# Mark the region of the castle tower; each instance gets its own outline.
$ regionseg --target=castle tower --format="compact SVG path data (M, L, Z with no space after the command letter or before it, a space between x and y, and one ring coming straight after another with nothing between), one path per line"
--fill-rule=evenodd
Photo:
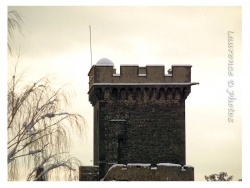
M191 65L173 65L166 75L163 66L155 65L151 65L144 67L140 67L136 65L121 65L120 70L120 74L116 74L113 63L109 60L104 58L98 61L96 65L93 65L89 72L89 100L94 108L94 165L99 166L99 177L103 178L112 164L144 163L156 166L160 163L170 163L182 165L186 165L185 130L185 101L191 91L191 86L198 83L191 83Z

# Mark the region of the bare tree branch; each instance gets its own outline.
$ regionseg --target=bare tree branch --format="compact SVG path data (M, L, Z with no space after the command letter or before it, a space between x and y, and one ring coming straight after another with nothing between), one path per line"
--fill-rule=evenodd
M17 89L18 85L12 81L17 78L14 76L9 85L8 96L8 147L8 162L11 167L9 173L10 180L17 178L16 176L18 167L13 171L14 166L18 164L15 160L23 160L29 162L26 164L36 164L42 161L43 157L50 153L59 153L68 152L70 145L70 133L69 128L73 130L75 129L81 134L85 122L82 116L78 114L68 112L64 109L67 102L65 96L63 89L61 88L55 91L50 86L47 78L43 78L32 85L26 86L24 90ZM62 163L58 167L65 167L62 169L71 171L74 168L64 168L70 166L69 162L66 166ZM56 167L54 164L53 168L48 168L47 172L52 172Z
M17 29L20 34L22 34L22 27L23 23L22 16L17 11L13 10L8 12L8 34L9 38L13 40L14 38L14 31ZM10 53L12 53L12 49L10 44L8 41L8 48Z
M18 75L18 69L21 55L20 46L17 55L17 60L8 79L8 117L8 123L7 127L8 135L8 142L7 146L8 150L8 180L17 180L19 171L25 172L25 171L29 172L27 175L27 180L37 180L43 176L53 176L53 179L57 179L58 171L63 172L69 176L65 179L72 179L72 175L75 177L76 170L80 164L80 161L75 158L70 157L69 153L71 141L71 131L75 131L77 136L81 136L85 123L84 118L80 115L67 111L69 103L70 96L68 96L63 87L55 90L51 87L50 79L44 77L34 83L28 84L24 84L22 81L23 73ZM9 37L8 46L10 54L13 56L10 41L11 43L14 39L15 30L22 34L22 16L16 11L8 11L8 35ZM44 169L42 173L36 175L38 169Z

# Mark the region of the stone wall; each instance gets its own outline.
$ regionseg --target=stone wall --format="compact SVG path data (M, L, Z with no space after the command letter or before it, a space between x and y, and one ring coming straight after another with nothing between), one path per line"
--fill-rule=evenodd
M100 170L100 179L106 174L108 168L106 163L148 163L153 164L162 163L173 163L185 165L185 99L189 93L187 87L176 87L164 86L151 88L146 86L144 87L126 87L120 88L111 86L105 89L97 88L95 93L96 101L95 105L94 130L94 165L101 165Z
M80 166L79 169L79 181L99 181L99 166Z
M194 168L190 166L183 166L175 164L161 163L154 167L153 167L149 164L129 164L125 165L121 164L116 164L111 167L108 171L106 175L103 179L105 181L194 181Z
M126 101L128 102L118 101L114 103L108 102L105 106L104 112L105 114L104 119L99 121L104 121L104 131L102 134L106 136L103 141L106 155L105 160L109 162L128 163L149 163L154 164L162 162L165 162L181 164L185 164L185 103L174 104L170 107L167 103L141 103L134 101Z

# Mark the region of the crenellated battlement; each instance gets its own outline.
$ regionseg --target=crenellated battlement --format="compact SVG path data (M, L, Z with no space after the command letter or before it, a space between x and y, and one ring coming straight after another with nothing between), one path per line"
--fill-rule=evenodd
M178 83L191 83L191 65L172 65L171 69L168 72L168 74L165 73L165 67L162 65L148 65L145 67L140 67L137 65L120 65L120 74L117 74L112 64L106 65L100 64L102 65L93 65L88 75L89 77L89 88L91 89L93 85L102 84L126 84L137 83L143 84L152 83L167 83L171 84Z
M89 98L93 106L97 100L127 100L129 101L142 100L146 102L151 100L158 101L159 99L163 101L166 100L171 101L175 103L181 100L185 100L189 94L191 90L190 86L198 83L191 83L191 65L172 65L171 70L170 68L167 75L165 72L165 67L162 65L148 65L144 67L140 67L137 65L120 65L120 74L117 74L113 64L110 60L109 64L97 64L92 67L89 73Z
M120 164L115 164L111 166L106 175L103 179L105 181L113 181L111 180L120 181L194 181L194 168L191 166L184 165L182 166L178 164L164 163L160 163L153 167L151 164L142 164L138 163L140 164L126 164L128 165Z

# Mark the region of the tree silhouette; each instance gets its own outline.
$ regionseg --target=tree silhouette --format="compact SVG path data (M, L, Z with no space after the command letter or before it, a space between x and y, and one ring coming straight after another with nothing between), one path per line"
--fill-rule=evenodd
M19 79L17 80L14 74L8 84L8 153L9 175L10 180L17 178L19 168L22 163L22 168L26 168L33 166L33 169L28 176L26 180L35 180L46 174L50 171L57 168L62 167L70 171L75 172L78 167L73 165L80 165L80 161L75 158L65 158L69 152L71 140L70 139L70 128L76 132L80 136L83 131L84 120L82 116L78 114L70 113L66 111L68 102L67 96L62 88L55 91L51 88L49 80L44 78L31 85L27 85L24 87L18 88ZM37 169L42 168L45 170L38 177L34 178Z
M13 10L8 12L8 49L11 54L12 52L11 42L13 42L15 37L14 37L15 35L15 31L17 30L21 35L22 33L22 26L23 22L22 17L17 11Z
M17 180L20 173L24 174L26 172L28 181L33 180L46 180L49 178L55 180L74 180L78 179L78 168L81 163L78 159L70 156L69 153L72 141L71 135L73 130L75 136L81 136L85 125L84 118L80 115L67 111L70 97L63 87L57 89L53 89L49 79L45 77L35 82L32 80L31 84L26 84L22 81L22 77L17 72L17 67L18 63L15 63L12 70L9 74L7 95L8 95L7 117L8 121L7 127L8 141L7 145L8 151L7 157L8 169L8 180ZM21 17L15 10L8 12L8 34L12 38L14 29L21 30ZM8 42L9 50L11 49ZM17 62L19 61L19 56Z
M231 181L233 178L233 176L227 176L229 175L225 172L221 172L218 174L212 174L208 176L205 176L206 181Z

